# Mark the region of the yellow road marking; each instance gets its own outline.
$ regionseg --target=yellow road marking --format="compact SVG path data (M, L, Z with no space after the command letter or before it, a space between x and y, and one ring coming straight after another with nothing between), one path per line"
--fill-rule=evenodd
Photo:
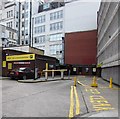
M80 114L80 104L79 99L76 88L74 85L74 89L76 101L76 115Z
M71 86L70 101L70 107L69 114L69 118L72 118L74 115L74 102L73 93L74 89L73 91L73 86Z

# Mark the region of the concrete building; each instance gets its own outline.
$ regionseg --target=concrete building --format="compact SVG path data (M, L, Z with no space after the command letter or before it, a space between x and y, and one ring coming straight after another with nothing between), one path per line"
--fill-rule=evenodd
M64 37L64 7L63 5L59 3L54 5L55 8L54 9L52 5L51 7L51 3L48 4L50 4L49 6L45 8L44 5L44 3L42 7L40 6L38 14L33 15L33 26L32 24L34 31L33 29L33 34L32 39L33 37L32 44L33 46L38 48L41 49L45 50L45 55L46 55L58 58L60 62L62 65L64 61L63 54L64 50L63 45L63 38L61 37ZM45 4L47 4L46 2Z
M72 69L75 73L79 74L88 75L86 74L92 75L96 69L95 70L96 64L97 45L97 12L99 8L99 2L87 2L75 1L73 2L68 2L65 6L65 24L64 22L65 28L65 51L64 55L65 59L65 64L72 65L73 67L73 69Z
M19 7L18 4L19 6L18 2L14 1L16 0L10 1L6 1L8 0L4 1L2 0L2 9L0 11L0 16L1 20L0 18L0 24L4 25L13 29L18 30L18 19L19 11Z
M27 45L32 41L30 41L31 39L31 30L28 29L31 29L31 15L35 13L38 13L38 10L39 2L41 0L35 1L30 2L32 1L30 0L20 2L17 0L7 0L3 1L3 0L1 2L2 8L0 5L0 24L4 25L13 29L17 31L18 33L18 44Z
M6 47L15 46L17 45L18 37L17 31L16 30L9 27L3 26L5 25L0 25L0 39L2 46L2 47Z
M101 2L100 8L98 14L98 34L97 51L97 60L98 66L101 66L102 70L101 74L102 78L109 80L111 76L113 78L113 82L117 84L119 83L120 71L120 49L119 51L120 43L119 37L120 31L120 26L119 17L120 9L119 2Z
M21 18L20 25L20 45L32 45L30 44L31 42L32 30L31 28L33 27L31 27L32 23L31 25L32 21L32 14L38 13L38 9L40 2L40 0L35 0L31 2L31 0L27 0L20 3L20 20Z

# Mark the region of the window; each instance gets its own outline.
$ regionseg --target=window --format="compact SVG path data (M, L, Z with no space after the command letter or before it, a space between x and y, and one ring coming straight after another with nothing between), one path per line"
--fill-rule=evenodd
M22 36L24 36L24 31L22 31Z
M54 20L58 19L63 18L63 10L55 12L54 13L50 13L50 20Z
M45 36L38 36L40 37L35 37L34 43L45 43Z
M22 18L24 18L24 13L22 13Z
M14 33L12 33L12 39L14 39Z
M16 27L18 27L18 22L16 22Z
M35 27L35 32L36 34L45 32L45 25L37 27Z
M34 39L34 43L37 43L37 38L35 37Z
M22 10L24 10L24 5L22 5Z
M24 15L25 18L28 18L28 12L25 12Z
M50 51L51 55L52 55L56 54L54 55L58 54L57 55L61 53L62 49L62 44L54 44L56 45L51 45L50 47Z
M25 35L28 35L28 29L25 30Z
M19 14L19 12L16 12L16 18L18 18Z
M10 27L12 28L12 20L10 23Z
M22 41L22 45L24 45L24 41Z
M28 40L26 40L26 46L28 44Z
M13 10L9 11L7 13L7 18L12 17L13 17Z
M63 22L58 22L56 23L50 24L50 31L59 30L61 30L63 27Z
M22 22L22 27L24 27L24 22Z
M11 32L9 32L9 38L11 38Z
M25 27L28 27L28 20L25 20Z
M29 6L29 3L28 5L29 2L26 2L25 5L25 9L27 10Z
M11 10L11 18L13 15L13 10Z
M55 41L62 40L63 35L61 34L63 33L58 33L60 34L51 34L50 37L50 41Z
M44 23L45 21L45 15L37 17L35 19L35 24Z

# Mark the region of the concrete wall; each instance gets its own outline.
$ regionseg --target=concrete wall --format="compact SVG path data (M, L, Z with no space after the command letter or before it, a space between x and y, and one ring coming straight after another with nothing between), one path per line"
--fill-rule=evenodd
M113 81L115 84L119 84L120 86L119 76L120 78L120 66L116 66L118 67L113 67L103 68L101 74L103 79L105 79L109 81L111 76L113 79Z
M120 29L119 25L120 25L119 21L120 16L119 18L120 13L119 11L120 7L118 2L102 2L99 10L98 17L98 35L97 52L97 57L98 61L97 62L98 64L102 64L102 73L101 75L103 78L108 80L111 76L113 78L113 82L117 84L118 84L120 74L119 69L120 71L120 59L119 55L120 51L119 52L120 42L119 38L120 33Z

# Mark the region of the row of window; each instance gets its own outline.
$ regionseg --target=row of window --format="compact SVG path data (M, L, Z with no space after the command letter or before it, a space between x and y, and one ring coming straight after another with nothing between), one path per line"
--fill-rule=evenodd
M45 43L45 36L38 36L40 37L35 37L34 39L34 43Z
M50 20L54 20L58 19L63 18L63 11L61 10L62 11L53 12L55 13L50 13Z
M22 31L22 36L26 35L27 37L28 33L28 29L25 29L25 31Z
M50 20L54 20L58 19L63 18L63 11L61 10L62 11L53 12L55 13L50 13ZM45 21L45 15L37 17L35 19L35 24L44 23ZM23 17L22 16L22 18L23 18Z
M63 37L62 33L58 33L60 34L51 34L50 37L50 41L55 41L62 40L62 35Z
M56 44L54 45L50 45L50 54L53 55L54 55L62 53L62 44Z
M13 10L9 11L7 13L7 18L12 17L13 17Z
M58 23L54 23L50 24L50 31L61 30L63 27L63 22L56 22Z
M35 33L41 33L45 32L45 25L37 27L35 27Z
M13 22L12 21L7 23L7 27L8 27L12 28L13 26Z
M29 6L29 3L28 5L29 2L24 2L26 3L22 5L22 10L26 10L25 9L27 10Z
M14 39L14 33L10 32L9 33L9 38Z
M28 45L29 42L27 41L29 40L25 40L25 41L26 42L22 41L22 45L26 45L24 44Z
M45 15L37 17L35 19L35 24L37 24L45 22Z
M22 13L22 18L28 18L28 12L24 12L26 13Z

